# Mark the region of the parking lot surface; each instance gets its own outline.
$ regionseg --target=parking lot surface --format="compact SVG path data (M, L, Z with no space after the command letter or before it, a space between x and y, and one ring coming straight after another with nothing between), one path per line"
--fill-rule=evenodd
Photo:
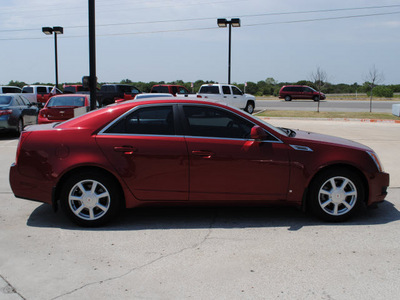
M8 183L9 166L14 161L17 139L11 136L0 136L0 204L0 299L234 299L394 299L400 297L400 171L398 167L400 144L400 124L274 119L268 122L278 126L314 131L348 138L370 146L377 152L391 178L389 193L385 201L375 209L362 209L351 221L343 223L324 223L293 208L168 208L136 209L125 211L119 219L106 227L91 229L77 227L68 221L61 212L54 213L49 205L14 198Z

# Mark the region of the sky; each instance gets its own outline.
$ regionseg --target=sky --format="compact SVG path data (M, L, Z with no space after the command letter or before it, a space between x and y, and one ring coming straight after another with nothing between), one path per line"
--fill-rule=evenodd
M369 72L374 66L383 76L382 84L400 84L400 1L380 0L376 1L346 0L327 1L315 0L148 0L96 0L96 65L98 82L118 82L124 79L147 82L182 80L189 83L198 80L211 80L223 83L228 81L228 29L217 27L217 18L241 18L241 27L232 29L232 48L231 81L239 83L250 81L257 82L271 77L280 82L296 82L300 80L311 80L311 75L318 67L326 73L329 83L361 84L366 81ZM0 86L12 81L55 83L54 37L42 33L41 27L63 26L65 34L57 36L58 46L58 71L59 83L81 81L82 77L89 74L88 0L54 0L50 2L42 0L0 0Z

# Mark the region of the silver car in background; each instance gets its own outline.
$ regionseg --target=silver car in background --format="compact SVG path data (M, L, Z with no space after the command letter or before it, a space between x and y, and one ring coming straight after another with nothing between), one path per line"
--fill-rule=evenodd
M0 94L0 132L10 130L15 131L19 134L25 126L30 125L37 124L38 116L38 107L28 101L23 95L19 94Z

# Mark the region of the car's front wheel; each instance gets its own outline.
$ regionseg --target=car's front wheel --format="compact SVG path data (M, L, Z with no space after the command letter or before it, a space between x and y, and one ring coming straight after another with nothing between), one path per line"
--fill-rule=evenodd
M102 225L115 217L119 211L120 205L120 193L116 182L110 177L104 174L91 172L83 172L70 177L63 185L61 193L61 207L66 214L72 221L81 226L92 227Z
M291 96L287 95L286 97L285 95L285 101L291 101L292 100Z
M344 168L338 168L325 171L318 175L311 184L309 198L309 206L313 213L320 218L327 221L343 221L349 218L358 208L364 201L365 194L364 190L364 186L359 175L352 171Z
M314 96L313 99L315 102L319 101L320 99L320 97L318 96Z

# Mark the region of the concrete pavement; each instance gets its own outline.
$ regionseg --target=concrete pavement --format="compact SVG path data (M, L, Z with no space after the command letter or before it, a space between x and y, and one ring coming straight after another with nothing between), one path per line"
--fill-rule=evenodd
M396 167L400 145L400 124L374 124L328 121L286 120L268 120L275 125L332 134L355 140L370 146L378 153L386 169L391 175L391 186L387 200L376 209L363 210L349 222L334 224L322 222L293 208L200 208L136 209L127 211L115 222L104 228L90 229L77 227L69 222L61 212L53 213L50 206L14 198L8 185L8 167L14 159L17 140L0 139L0 163L3 167L0 172L0 299L226 299L395 299L400 297L400 178Z

